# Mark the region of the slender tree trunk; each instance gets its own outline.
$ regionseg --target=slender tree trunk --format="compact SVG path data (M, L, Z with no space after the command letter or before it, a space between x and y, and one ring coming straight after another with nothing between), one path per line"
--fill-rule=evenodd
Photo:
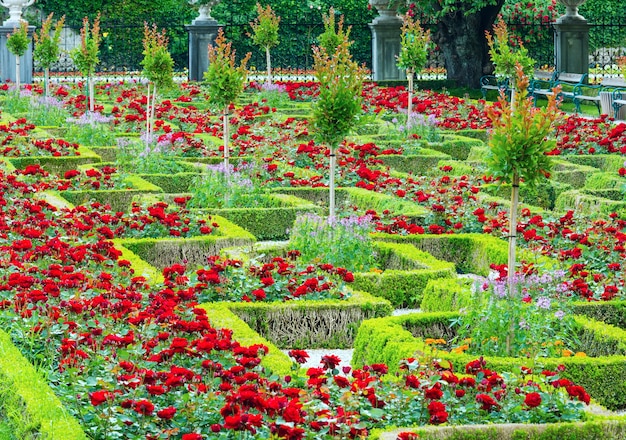
M329 188L329 220L332 221L335 217L335 175L336 163L335 146L331 144L330 149L330 165Z
M511 101L511 110L512 114L515 110L516 104L515 98L516 100L516 81L515 77L511 77L510 79Z
M266 56L267 72L267 83L270 84L272 83L271 68L271 62L270 49L271 48L267 47L265 48L266 52Z
M151 84L152 83L148 82L147 87L147 92L146 115L146 129L145 142L147 147L151 141L150 136L150 117L151 111L150 113L151 93Z
M515 274L516 256L516 246L517 224L517 213L519 201L519 185L520 181L519 176L514 174L511 190L511 202L509 216L509 237L508 260L508 280L509 293L511 297L514 295L514 284L513 282Z
M480 78L486 71L490 71L490 59L485 34L486 30L492 31L493 24L505 0L496 0L495 4L483 8L479 12L467 15L462 10L445 15L439 20L437 30L433 35L433 39L441 49L444 59L447 72L447 78L456 82L457 86L463 86L476 89L479 85ZM434 8L439 8L437 2L433 2Z
M89 75L88 79L89 99L89 111L94 113L95 109L95 97L94 84L93 77Z
M412 110L413 88L414 86L413 81L414 77L412 69L407 69L406 72L408 83L408 99L407 114L407 118L406 129L407 135L410 135L409 130L412 125Z
M47 99L50 95L49 88L50 90L50 83L49 72L49 68L45 67L47 68L44 68L44 82L45 92L45 96Z
M19 55L15 55L16 59L16 87L19 93L19 91L21 86L20 75L20 66L21 64Z
M150 138L152 141L154 134L154 130L155 110L156 104L157 90L157 86L158 85L154 84L152 96L152 102L150 106Z
M229 134L229 123L228 104L224 110L223 120L224 142L224 163L227 175L229 172L229 139L230 135Z

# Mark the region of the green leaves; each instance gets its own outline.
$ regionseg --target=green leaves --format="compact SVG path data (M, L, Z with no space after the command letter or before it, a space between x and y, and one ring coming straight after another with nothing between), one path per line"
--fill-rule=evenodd
M141 63L143 67L143 74L160 89L173 86L173 68L174 62L168 50L168 39L164 30L159 32L155 24L151 27L144 23L144 38L143 42L144 48L144 58Z
M280 18L274 12L269 4L264 8L257 2L256 7L258 13L258 17L254 22L250 23L253 31L252 37L254 44L264 48L270 48L277 45L279 41L278 33Z
M494 34L486 33L487 41L490 49L489 53L495 68L496 75L501 75L510 78L514 77L516 73L516 65L520 65L525 75L531 75L534 65L534 60L528 56L528 51L521 43L518 49L514 51L509 43L510 39L507 27L501 17L494 26Z
M427 64L428 51L430 44L430 31L424 31L420 25L419 20L415 19L406 13L403 19L400 53L397 57L397 64L399 68L416 72L420 71Z
M337 145L357 122L357 116L361 111L361 99L362 86L365 75L364 69L352 60L349 49L348 33L340 33L336 35L342 35L342 40L333 53L328 53L324 46L314 47L314 63L315 75L320 84L320 94L313 107L313 117L312 124L317 137L323 142L329 145Z
M247 75L246 65L251 55L249 52L241 62L239 66L236 66L235 53L231 46L231 43L226 41L222 28L220 28L214 45L209 45L209 66L207 71L204 75L204 79L208 86L209 96L209 102L213 105L219 108L223 108L234 102L243 90Z
M551 158L545 154L549 152L555 147L555 140L548 138L553 129L553 124L559 116L556 99L558 91L548 98L548 105L542 109L534 108L532 98L527 97L528 78L523 73L522 66L518 64L516 68L520 92L515 95L516 104L514 113L510 108L505 98L501 97L499 104L488 109L487 114L493 125L493 131L489 143L490 149L486 162L492 175L506 183L513 183L516 176L531 186L541 179L549 177L551 166Z
M58 59L60 52L59 46L61 34L65 19L65 15L54 24L54 33L50 35L52 24L53 12L42 22L41 31L34 33L35 49L34 47L33 58L44 68L48 68Z
M22 20L19 28L14 29L14 32L9 35L7 39L7 47L10 52L19 57L23 56L28 48L29 43L28 32L28 23Z
M72 60L83 76L91 77L95 72L95 68L99 61L98 55L99 53L99 46L101 38L100 33L100 14L98 14L90 30L89 20L86 16L83 20L83 26L81 29L81 45L73 49L70 53Z

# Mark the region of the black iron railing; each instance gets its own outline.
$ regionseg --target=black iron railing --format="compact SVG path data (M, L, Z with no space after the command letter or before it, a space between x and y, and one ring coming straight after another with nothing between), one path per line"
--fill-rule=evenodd
M100 50L100 61L98 72L106 74L125 74L141 72L143 24L103 21L101 25L103 38ZM273 67L280 77L280 71L310 72L313 65L312 47L323 30L321 20L316 21L308 17L303 17L303 23L281 23L280 44L271 51ZM606 23L590 23L590 66L597 72L615 73L616 58L626 54L626 17L607 17ZM525 41L531 57L535 59L538 68L554 66L554 24L543 22L532 23L509 23L509 29ZM239 58L249 52L253 55L248 66L261 73L266 70L265 52L253 45L248 33L250 29L248 17L239 17L223 28L227 37L232 42ZM169 24L159 26L166 29L170 42L170 51L175 63L175 70L182 73L188 69L188 34L184 23ZM367 23L348 24L351 28L351 38L354 42L351 48L354 60L370 68L372 63L371 32ZM75 69L68 54L71 49L80 43L80 23L72 23L66 27L62 41L63 55L51 70L54 75L74 74ZM442 71L444 66L440 52L433 51L428 66L435 71ZM425 25L435 30L436 24ZM36 74L40 70L35 66Z

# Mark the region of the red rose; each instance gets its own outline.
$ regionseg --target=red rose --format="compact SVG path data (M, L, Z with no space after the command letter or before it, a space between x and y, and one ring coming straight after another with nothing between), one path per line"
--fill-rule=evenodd
M133 409L138 413L144 415L151 415L154 409L154 404L151 402L147 400L144 399L139 401L135 402Z
M525 395L524 404L530 408L534 408L537 407L541 404L542 400L540 394L536 392L532 392Z
M172 419L176 412L176 408L172 407L167 407L157 412L157 416L162 419L167 420Z

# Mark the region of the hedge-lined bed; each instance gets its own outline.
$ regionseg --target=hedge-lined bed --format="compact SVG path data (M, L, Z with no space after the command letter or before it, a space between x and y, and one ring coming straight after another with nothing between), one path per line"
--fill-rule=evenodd
M538 358L534 363L528 359L529 368L555 369L559 365L566 366L562 376L582 385L602 405L612 409L626 409L626 331L586 317L577 316L574 321L581 338L587 345L581 347L590 357ZM449 340L455 335L454 330L450 328L450 321L457 317L458 313L425 313L381 318L364 321L359 329L354 343L353 366L358 367L366 364L386 363L391 371L395 371L402 359L413 357L417 353L427 353L432 351L422 338L441 338ZM500 357L484 356L489 366L498 371L511 371L520 364L520 359ZM463 371L464 366L475 358L475 355L451 353L437 351L436 356L451 361L456 371ZM612 384L607 387L607 380Z

